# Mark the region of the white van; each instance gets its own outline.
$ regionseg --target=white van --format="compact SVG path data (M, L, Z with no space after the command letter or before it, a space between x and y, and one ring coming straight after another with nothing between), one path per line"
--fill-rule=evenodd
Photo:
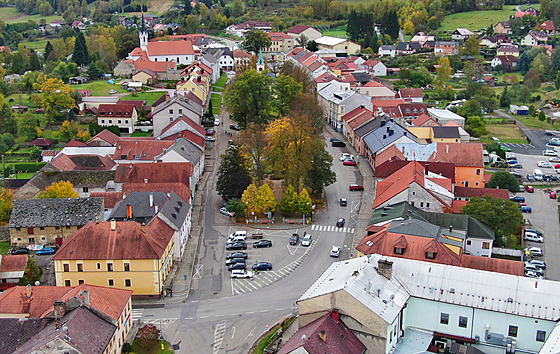
M543 174L541 170L540 169L536 169L533 171L533 175L535 179L535 180L542 181L543 179Z
M233 233L229 235L229 239L232 239L240 236L245 238L243 239L245 240L247 236L247 231L234 231Z
M528 241L539 242L541 243L544 242L544 237L531 232L525 232L524 239Z

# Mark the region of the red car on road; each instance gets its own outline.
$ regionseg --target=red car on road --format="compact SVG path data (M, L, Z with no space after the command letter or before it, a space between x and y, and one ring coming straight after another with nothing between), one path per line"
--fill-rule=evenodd
M526 192L530 193L534 193L534 187L532 186L526 186L525 188Z
M357 166L356 161L349 159L347 161L346 159L343 163L343 165L352 166L356 166L356 164Z
M550 199L556 199L557 197L557 193L555 192L550 192L549 195Z
M360 185L354 184L353 184L349 186L349 190L352 191L363 191L364 189L364 187Z

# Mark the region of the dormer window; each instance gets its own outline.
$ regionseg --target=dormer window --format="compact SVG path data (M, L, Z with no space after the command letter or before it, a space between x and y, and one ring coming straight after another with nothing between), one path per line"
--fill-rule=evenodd
M400 247L394 247L394 254L399 255L403 255L405 249Z
M435 259L436 255L436 253L434 252L426 252L425 255L426 259L433 259L431 260Z

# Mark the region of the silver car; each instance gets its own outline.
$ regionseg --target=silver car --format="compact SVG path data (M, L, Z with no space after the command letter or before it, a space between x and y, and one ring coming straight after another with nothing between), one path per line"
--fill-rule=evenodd
M333 246L330 252L330 256L333 257L339 257L341 249L339 246Z

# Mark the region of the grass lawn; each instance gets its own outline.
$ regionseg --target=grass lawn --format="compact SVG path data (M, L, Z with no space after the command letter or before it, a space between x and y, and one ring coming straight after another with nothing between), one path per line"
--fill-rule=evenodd
M8 24L16 23L21 22L27 22L28 20L32 20L39 23L40 19L45 19L47 24L51 22L56 19L62 19L62 16L46 16L46 17L39 15L28 15L21 13L17 12L16 7L0 7L0 20Z
M330 30L323 32L324 37L325 36L329 36L339 38L347 39L348 37L347 33L346 32L346 26L339 26L341 27L334 28Z
M509 19L509 16L515 14L515 5L505 5L502 10L476 11L457 13L446 16L445 17L440 28L438 28L438 31L445 32L451 32L460 27L467 28L471 30L478 30L483 27L487 28L491 25L494 25L498 22Z
M10 241L8 240L4 241L0 241L0 253L3 255L7 255L7 253L10 247Z
M555 130L560 129L560 124L556 123L557 124L551 124L546 121L540 121L537 117L525 116L515 116L518 120L522 122L526 125L531 128L540 129L547 130L545 129L550 129Z
M44 52L44 50L48 41L46 38L45 40L41 40L29 42L21 42L21 44L24 44L28 49L32 49L40 52Z
M75 85L70 86L74 89L86 89L91 90L93 96L105 96L109 95L109 91L113 89L120 93L128 92L124 89L122 89L121 85L117 84L110 84L105 80L97 80L95 81L89 82L85 84Z
M148 137L152 135L150 132L135 132L131 134L131 137Z
M13 177L13 178L20 179L29 179L33 177L36 173L18 173L18 174Z
M161 354L171 354L175 352L171 349L171 346L168 341L162 340L159 342L164 344L164 348L162 351L161 346L161 344L159 344L150 350L146 350L139 345L137 339L135 339L132 344L133 353L138 354L144 353L149 354L157 354L155 353Z
M128 95L122 96L120 100L139 101L146 101L147 106L148 105L152 105L154 101L155 101L165 94L165 92L163 91L153 91L149 92L145 92L133 93Z
M214 85L214 87L222 88L222 89L224 88L227 81L227 75L224 73L223 73L218 80Z
M508 143L519 143L523 144L528 142L523 134L516 124L492 124L492 120L486 120L486 129L488 130L488 134L481 137L482 139L487 138L494 137L499 138L501 142ZM494 120L497 121L502 121L500 120Z
M19 104L27 106L31 109L32 108L38 108L38 106L34 105L29 99L29 94L25 93L15 93L17 94L12 94L6 97L6 100L10 105ZM13 97L14 101L10 103L10 98L11 100Z

